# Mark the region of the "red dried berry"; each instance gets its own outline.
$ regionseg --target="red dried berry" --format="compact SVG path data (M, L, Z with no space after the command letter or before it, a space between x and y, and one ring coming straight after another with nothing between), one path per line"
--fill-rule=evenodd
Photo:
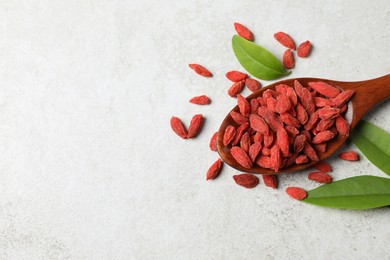
M312 89L316 91L322 95L326 97L333 98L339 95L340 94L340 90L337 88L325 82L319 81L317 82L309 82L308 84Z
M258 81L254 79L250 78L246 78L245 80L245 84L251 92L255 92L256 91L261 87L261 83Z
M341 116L339 115L335 120L336 128L339 134L343 136L349 136L350 126L348 122Z
M234 137L232 141L231 140L231 145L237 145L240 140L243 134L249 127L249 123L245 123L241 125L237 128L237 129Z
M190 122L190 124L188 129L187 138L192 138L196 136L200 131L201 130L204 119L202 115L203 114L197 114L193 116Z
M302 43L298 46L297 51L297 55L302 58L304 58L308 56L309 56L310 52L312 48L312 46L310 42L311 41L306 41Z
M225 75L228 79L234 82L239 82L237 81L245 80L248 76L248 74L244 73L234 70L227 72Z
M286 69L290 69L294 68L295 64L295 62L293 54L291 50L292 49L288 49L284 52L283 57L283 64Z
M348 90L341 92L341 93L330 101L331 105L331 106L335 107L339 107L340 108L348 102L352 97L355 93L355 91L353 90Z
M173 116L170 120L170 124L173 131L179 136L184 139L188 138L187 137L187 130L182 122L179 118Z
M347 151L349 152L344 152L340 153L338 157L343 160L352 161L357 161L359 160L359 156L356 152L352 151Z
M215 179L219 174L222 166L222 162L220 158L212 164L208 170L206 176L206 180Z
M198 64L189 64L189 67L192 69L198 74L205 77L212 77L212 73L209 70L202 66Z
M309 158L305 155L302 154L302 155L297 156L295 160L295 163L298 164L303 164L308 162L309 160Z
M280 43L284 46L290 49L296 50L295 44L291 36L286 33L282 32L279 32L274 34L274 38Z
M308 178L309 179L315 181L319 183L330 183L334 180L333 179L330 175L325 172L318 171L320 172L313 172L309 173Z
M231 110L230 115L237 124L241 125L248 122L248 117L243 116L242 114L234 111L232 111Z
M313 138L312 142L313 144L317 144L325 142L330 140L334 138L334 133L328 130L325 130L325 131L317 133L317 135Z
M211 138L210 141L209 146L212 151L217 151L217 140L218 132L215 132Z
M224 134L223 141L223 145L226 146L234 139L236 132L236 128L235 130L234 126L230 125L226 127Z
M302 200L306 198L307 197L307 193L304 189L297 187L289 187L286 189L286 193L291 197L298 200Z
M231 148L230 152L233 158L243 167L249 169L252 167L252 162L251 160L245 151L241 148L237 146L235 146Z
M244 38L249 41L253 41L254 39L253 33L246 27L239 23L235 22L234 25L236 31L238 35Z
M249 119L250 124L251 128L265 135L268 135L269 133L269 128L267 124L264 120L263 118L258 115L254 114L250 114Z
M241 95L239 93L237 96L237 102L239 109L240 113L244 116L247 117L250 115L251 109L249 102Z
M211 101L206 95L202 95L200 96L196 96L190 99L189 102L195 104L202 105L206 105L211 103Z
M331 172L332 170L330 166L327 162L323 161L320 161L320 162L314 165L314 167L318 170L322 172Z
M245 80L243 80L235 83L229 88L228 93L231 97L236 97L237 95L237 94L241 93L245 85Z
M233 178L236 183L237 184L246 188L253 188L257 186L259 182L259 179L255 176L251 174L241 174L237 175L234 175Z
M262 175L262 178L265 185L274 189L276 189L278 185L278 177L275 175Z
M262 146L261 142L254 142L249 148L249 157L251 158L252 162L255 162L257 157L259 154L261 150Z

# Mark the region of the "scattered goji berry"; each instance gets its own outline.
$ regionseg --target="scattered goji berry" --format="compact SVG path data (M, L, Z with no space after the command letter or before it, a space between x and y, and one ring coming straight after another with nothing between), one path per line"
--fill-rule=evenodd
M319 162L312 167L314 167L318 170L322 172L331 172L332 170L330 166L327 162L323 161L321 161Z
M286 193L291 197L298 200L302 200L306 198L307 197L307 193L304 189L297 187L289 187L286 189Z
M353 151L346 151L348 152L344 152L340 153L338 157L343 160L352 161L357 161L359 160L359 156L358 153L357 153Z
M243 173L245 174L234 175L233 178L236 183L237 184L246 188L253 188L257 186L259 182L259 179L255 176L251 174Z
M187 138L192 138L196 136L200 132L204 119L202 114L197 114L193 116L190 122L190 124L188 129Z
M217 140L218 132L215 132L212 136L210 140L209 146L212 152L213 151L217 151Z
M280 43L284 46L290 49L294 50L296 49L295 44L291 36L286 33L282 32L278 32L274 34L274 38Z
M283 57L283 64L286 69L290 69L294 68L295 64L295 62L293 54L291 50L292 49L288 49L284 52Z
M172 116L170 120L170 124L173 131L179 136L184 139L188 138L187 137L187 130L184 125L180 119L174 116Z
M206 95L202 95L200 96L196 96L190 99L189 102L195 104L202 105L206 105L211 103L211 101Z
M319 183L331 183L333 180L332 176L325 172L317 171L319 172L313 172L309 173L308 178L309 179L315 181Z
M309 55L312 48L311 42L310 41L306 41L302 43L298 46L297 51L297 55L302 58L304 58L308 56Z
M262 178L265 185L274 189L276 189L278 185L278 177L275 175L262 175Z
M248 76L248 74L234 70L230 71L225 74L226 78L227 78L232 81L235 82L241 81L246 79Z
M206 180L215 179L219 174L222 166L222 162L220 158L212 164L208 170L206 176Z
M212 77L212 73L209 70L202 66L198 64L189 64L189 67L192 69L198 74L205 77Z
M249 41L253 41L254 39L253 33L246 27L239 23L235 22L234 25L236 31L238 35L244 38Z

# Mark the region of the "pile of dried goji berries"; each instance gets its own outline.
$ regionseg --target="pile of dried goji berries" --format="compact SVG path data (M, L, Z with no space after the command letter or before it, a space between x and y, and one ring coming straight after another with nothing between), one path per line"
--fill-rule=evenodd
M353 91L341 91L336 87L323 82L310 82L306 87L296 80L293 87L285 84L276 85L275 90L269 89L263 92L262 96L248 100L240 94L246 85L250 91L254 92L261 88L261 83L242 72L233 70L226 73L226 77L234 83L227 91L231 97L236 97L239 111L231 111L230 115L236 124L227 126L223 136L223 145L229 147L232 157L243 167L249 169L255 164L261 167L271 169L276 172L294 164L302 164L311 161L319 161L318 152L326 152L326 143L338 135L348 136L350 127L344 116L347 107L347 103L353 95ZM201 114L195 114L192 119L187 130L181 120L173 115L170 121L171 127L175 133L183 139L195 137L201 130L204 119ZM290 69L295 66L293 52L296 48L293 39L287 34L283 32L274 33L275 39L287 48L282 57L285 68ZM319 183L331 183L333 178L328 174L332 169L326 162L321 161L314 166L318 171L309 173L308 178ZM254 174L245 173L232 176L234 180L238 185L248 188L252 188L258 185L259 180ZM206 180L215 179L220 173L222 166L222 159L217 159L206 172ZM234 26L238 35L250 41L254 40L253 33L241 24L235 22ZM297 55L303 58L309 55L312 47L310 41L305 41L297 47ZM296 199L305 199L306 191L297 187L288 187L285 192ZM277 175L262 175L263 182L267 186L277 189L278 183ZM212 77L212 73L204 67L198 64L188 64L199 75L206 77ZM190 98L190 103L201 105L211 104L210 98L204 95ZM350 151L339 154L340 159L354 161L359 159L357 152ZM217 151L217 131L210 140L209 146L212 151Z

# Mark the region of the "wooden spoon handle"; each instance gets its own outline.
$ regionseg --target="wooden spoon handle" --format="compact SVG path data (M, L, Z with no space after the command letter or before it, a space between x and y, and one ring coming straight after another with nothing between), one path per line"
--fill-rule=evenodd
M341 87L345 90L350 89L355 90L355 94L352 100L353 110L353 116L351 124L351 128L353 129L358 122L369 110L382 101L390 97L390 74L378 78L365 81L347 83Z

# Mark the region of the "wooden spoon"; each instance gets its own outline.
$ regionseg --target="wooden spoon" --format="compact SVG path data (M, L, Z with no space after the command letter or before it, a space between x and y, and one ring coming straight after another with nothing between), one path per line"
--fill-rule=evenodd
M261 96L264 91L268 89L274 89L279 84L284 84L294 87L294 81L297 80L304 86L308 86L308 82L318 81L322 81L335 86L343 90L354 90L355 94L349 102L346 117L351 126L351 130L355 127L362 117L373 107L390 96L390 73L388 75L378 78L365 81L353 82L345 82L316 78L304 78L288 79L274 83L255 92L246 98L249 100ZM221 125L218 132L217 142L218 152L223 161L232 167L240 171L261 174L275 174L299 171L318 163L314 161L299 165L295 164L289 167L281 169L276 173L271 169L262 168L255 164L253 164L253 168L249 169L243 167L230 155L230 147L223 146L223 137L225 129L228 125L239 126L232 118L229 113L224 120ZM347 138L348 137L337 135L337 137L327 143L327 149L325 153L318 153L320 160L323 160L331 155L339 148L343 145ZM239 113L238 105L231 110Z

